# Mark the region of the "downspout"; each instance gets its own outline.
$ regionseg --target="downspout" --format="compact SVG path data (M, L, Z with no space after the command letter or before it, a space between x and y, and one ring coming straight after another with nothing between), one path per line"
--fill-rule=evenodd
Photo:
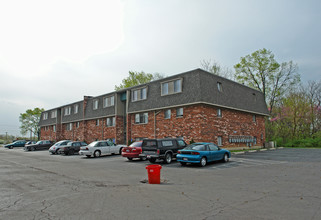
M156 139L157 138L156 133L156 117L161 111L156 112L156 109L154 112L154 138Z

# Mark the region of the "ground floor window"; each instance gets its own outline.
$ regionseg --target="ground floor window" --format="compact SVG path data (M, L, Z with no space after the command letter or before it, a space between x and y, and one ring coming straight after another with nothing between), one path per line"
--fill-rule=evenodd
M137 113L139 114L135 114L135 124L144 124L148 123L148 113Z
M217 144L218 146L222 146L222 138L223 137L219 136L217 138Z

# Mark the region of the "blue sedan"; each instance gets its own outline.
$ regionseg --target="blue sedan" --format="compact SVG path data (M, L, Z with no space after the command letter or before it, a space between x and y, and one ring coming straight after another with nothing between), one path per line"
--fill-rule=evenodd
M230 151L223 149L220 148L216 145L212 143L206 143L202 142L200 143L194 143L190 145L179 151L176 157L179 162L183 165L185 165L188 163L197 163L201 165L203 167L209 162L215 161L219 161L228 162L231 155Z

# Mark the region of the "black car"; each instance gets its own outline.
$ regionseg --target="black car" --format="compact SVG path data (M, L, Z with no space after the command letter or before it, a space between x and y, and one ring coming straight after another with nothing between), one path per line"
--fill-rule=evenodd
M84 142L76 141L72 142L69 142L66 146L59 149L58 152L59 154L72 155L79 152L81 146L86 146L88 145Z
M53 144L53 142L48 140L41 140L39 141L35 144L26 145L24 148L25 151L29 151L42 150L46 150L44 149L48 150Z
M26 141L24 140L17 140L19 141L14 141L14 142L3 146L6 148L13 149L15 147L24 147L26 143Z
M27 141L25 144L25 145L36 144L36 141Z
M152 163L153 163L158 159L162 159L167 164L171 163L172 159L176 157L177 153L177 151L186 147L187 145L184 140L177 138L168 138L164 139L147 139L143 140L142 147L142 152L139 156L143 157L144 156Z

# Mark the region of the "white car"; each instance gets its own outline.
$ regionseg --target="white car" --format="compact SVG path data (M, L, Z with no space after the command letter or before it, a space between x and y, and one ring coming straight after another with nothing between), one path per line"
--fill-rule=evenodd
M88 145L80 148L79 155L85 155L88 157L94 156L95 157L99 157L102 155L121 154L123 146L124 147L126 146L124 145L117 145L110 141L94 141Z
M72 142L69 140L62 140L58 142L53 145L49 148L49 152L52 154L58 154L59 149L66 146L69 142Z

